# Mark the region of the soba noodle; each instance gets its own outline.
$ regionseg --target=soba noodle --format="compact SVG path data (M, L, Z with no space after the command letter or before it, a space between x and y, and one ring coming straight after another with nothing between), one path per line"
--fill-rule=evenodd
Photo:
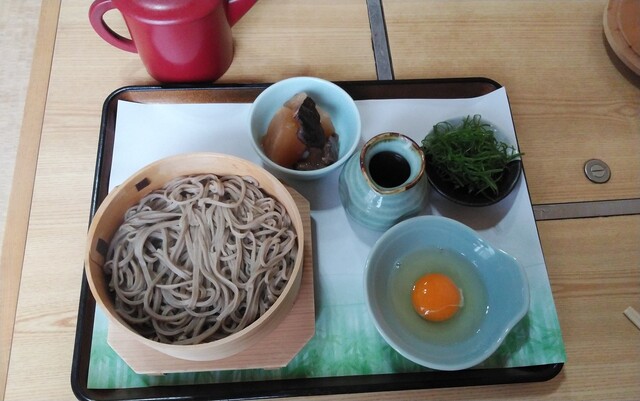
M111 241L104 269L110 277L110 288L115 294L115 305L119 315L139 333L147 338L164 343L179 344L197 344L223 338L242 329L256 320L272 306L286 285L294 265L297 249L296 234L290 218L282 204L262 191L252 177L200 175L175 179L159 190L153 191L126 212L125 219Z

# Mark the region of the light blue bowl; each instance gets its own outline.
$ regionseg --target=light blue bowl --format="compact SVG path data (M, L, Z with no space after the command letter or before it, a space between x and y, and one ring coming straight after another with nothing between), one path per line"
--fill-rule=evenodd
M525 316L529 308L529 287L525 272L513 257L485 242L474 230L455 220L437 216L419 216L401 222L391 228L381 236L374 246L366 263L364 279L366 303L378 331L389 345L406 358L423 366L439 370L459 370L472 367L482 362L494 353L514 326ZM446 343L432 340L429 334L438 335L437 331L428 333L424 330L446 330L446 324L454 324L455 315L450 322L426 322L412 310L403 312L409 313L424 325L407 324L397 308L399 297L410 296L410 290L405 293L390 290L393 271L404 256L425 248L445 249L461 256L471 263L475 278L483 285L485 296L483 310L474 329L463 337ZM462 312L473 299L465 299L465 304L458 313L462 320ZM407 303L411 309L410 298Z
M311 180L323 177L339 168L354 152L359 144L361 133L361 121L359 112L355 103L348 93L334 83L319 78L309 77L294 77L277 82L267 88L255 99L250 111L250 139L253 147L267 169L278 177L287 180ZM310 97L330 115L332 122L339 137L339 159L331 165L317 170L309 171L299 171L283 167L270 160L263 151L261 144L261 139L266 133L270 122L275 114L290 98L304 90Z

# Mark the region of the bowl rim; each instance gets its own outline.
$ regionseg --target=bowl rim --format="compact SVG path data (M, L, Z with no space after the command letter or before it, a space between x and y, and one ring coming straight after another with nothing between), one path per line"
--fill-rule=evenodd
M166 157L146 165L131 175L122 183L109 192L102 202L91 220L85 247L85 274L91 292L97 304L105 314L110 323L115 325L130 338L159 351L178 358L192 360L215 360L233 355L247 348L257 341L256 332L262 327L269 331L273 330L288 313L295 300L301 283L304 255L304 232L301 214L292 196L283 183L265 169L245 159L232 155L210 152L193 152ZM283 290L274 303L264 314L241 330L217 340L192 345L160 343L142 336L128 324L112 309L113 299L109 291L99 291L94 275L102 274L102 263L94 258L100 251L96 232L103 223L102 217L109 216L111 210L125 196L127 191L146 180L150 173L156 170L169 177L161 181L153 181L142 189L134 202L138 201L146 194L165 185L170 178L207 173L222 175L214 171L202 171L203 166L211 163L230 164L229 171L239 168L253 172L248 174L228 173L238 175L249 175L259 182L262 189L283 204L289 214L296 231L298 247L295 263L290 277ZM206 350L212 352L215 356L198 357L199 353ZM267 191L264 187L266 183L274 187L276 194ZM119 217L115 230L122 224L123 217ZM177 172L168 172L172 166L177 166ZM233 350L228 349L235 345L241 347ZM191 357L180 356L184 351ZM100 255L103 263L106 256ZM133 205L127 204L125 211ZM190 163L199 167L189 167ZM252 174L261 175L261 179Z
M488 198L484 196L476 196L466 195L464 189L455 188L440 179L440 176L431 167L430 158L425 156L426 160L425 167L425 173L430 184L437 192L450 201L463 206L478 207L491 206L505 199L516 187L523 170L522 159L517 159L513 160L508 163L506 168L508 172L507 177L510 179L501 181L505 183L504 188L495 198Z
M378 134L367 140L360 150L358 159L360 171L361 171L365 180L371 189L377 193L383 195L389 195L399 193L410 189L418 185L425 174L425 163L426 165L425 155L418 143L408 136L401 133L390 131L386 131ZM371 176L369 165L370 161L367 164L368 153L376 146L384 142L391 140L401 141L414 152L419 155L420 165L413 178L403 183L396 186L387 188L379 185Z
M348 92L334 82L317 77L307 76L295 76L278 81L271 84L262 91L258 95L252 103L249 112L249 132L251 145L263 162L270 168L279 173L302 179L319 177L329 173L345 163L358 147L360 142L362 126L361 117L355 101ZM253 130L255 111L259 106L264 101L282 86L295 84L297 83L308 83L328 88L346 101L349 106L347 111L354 116L354 122L357 133L353 134L355 138L341 158L334 163L319 169L306 171L302 170L297 170L284 167L274 162L268 157L264 153L256 138L262 138L265 133L260 133L255 136ZM301 91L299 90L289 96L293 96Z
M525 269L514 257L487 242L474 230L462 222L444 216L428 215L423 215L408 219L390 228L378 239L372 248L365 265L364 276L364 290L366 307L378 332L389 345L401 355L415 363L433 369L447 371L461 370L475 366L483 362L495 352L515 326L527 315L530 307L530 288ZM381 314L375 312L373 306L377 296L372 292L371 281L375 263L374 258L377 250L381 245L397 235L397 231L402 231L408 226L419 224L428 227L430 222L437 222L461 231L465 235L471 235L486 246L496 252L497 257L507 257L513 264L522 282L522 302L516 312L497 327L490 333L492 337L491 345L485 348L476 357L463 361L456 361L449 363L428 361L421 355L416 355L398 344L384 329ZM481 275L484 281L485 276Z
M442 180L431 165L431 158L425 153L425 173L430 184L433 188L445 198L455 203L465 206L478 207L489 206L498 203L509 195L514 189L519 180L523 170L522 158L518 157L508 163L506 167L507 175L500 181L501 185L497 196L491 198L481 194L479 195L468 194L463 188L456 188L452 185ZM480 121L489 125L495 136L498 140L506 143L517 148L517 143L507 138L503 131L499 129L488 119L481 116ZM434 124L447 123L458 124L466 118L474 116L468 115L449 118ZM433 133L433 126L428 132L425 138ZM425 145L420 145L423 149Z

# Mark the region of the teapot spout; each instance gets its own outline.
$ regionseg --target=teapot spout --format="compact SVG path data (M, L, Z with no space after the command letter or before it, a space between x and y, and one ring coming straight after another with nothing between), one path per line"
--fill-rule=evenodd
M227 7L226 12L228 21L230 26L232 26L244 16L249 10L258 0L229 0L227 3Z

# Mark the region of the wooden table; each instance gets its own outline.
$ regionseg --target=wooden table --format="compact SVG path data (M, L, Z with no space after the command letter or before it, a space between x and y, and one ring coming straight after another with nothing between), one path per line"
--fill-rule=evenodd
M234 28L237 50L233 66L219 82L269 82L296 75L315 75L331 80L371 80L382 72L398 79L467 76L487 76L506 86L510 98L533 203L569 361L557 377L544 383L347 395L340 399L508 398L531 399L628 399L640 397L640 333L621 313L628 305L640 310L640 126L640 80L617 61L607 47L601 30L605 0L530 1L486 0L455 2L428 0L383 1L385 26L370 26L367 11L373 0L262 0ZM44 0L9 210L2 258L0 288L2 307L0 386L6 399L74 399L69 382L83 258L102 102L109 93L122 86L154 83L147 75L137 57L106 45L91 29L86 18L88 2L80 0ZM612 179L606 184L593 184L583 176L583 163L589 158L603 159L612 169Z

